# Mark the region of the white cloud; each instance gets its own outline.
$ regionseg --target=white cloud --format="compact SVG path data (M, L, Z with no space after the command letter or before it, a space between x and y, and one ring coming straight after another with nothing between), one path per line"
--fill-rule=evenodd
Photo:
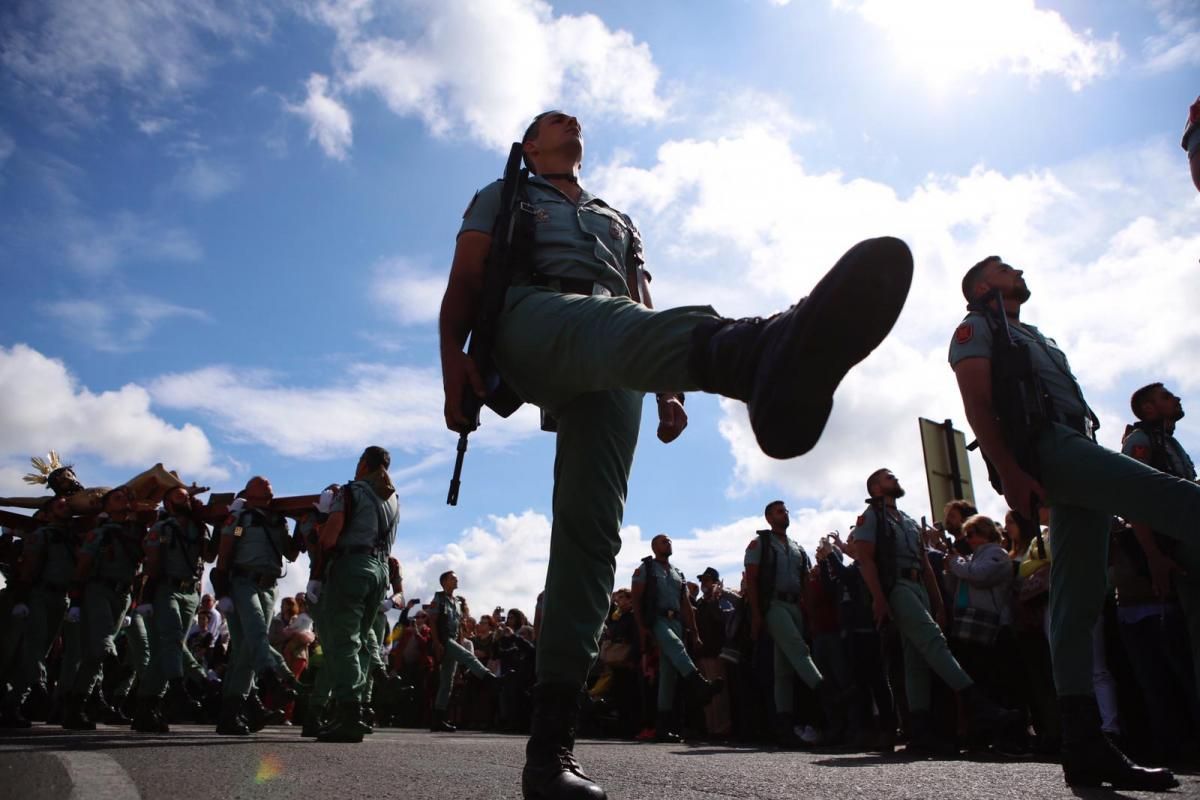
M1168 71L1182 67L1200 64L1200 15L1193 0L1151 0L1161 32L1146 39L1144 48L1145 68L1152 73Z
M868 23L878 28L894 47L898 59L917 71L927 80L942 87L963 75L981 75L1001 69L1035 80L1046 75L1060 76L1075 90L1111 72L1124 55L1115 35L1109 40L1099 40L1088 30L1077 32L1055 11L1038 8L1034 0L913 0L901 4L884 0L831 0L834 7L858 14Z
M1200 273L1194 268L1200 237L1194 223L1200 202L1181 173L1173 142L1155 141L1136 148L1091 154L1072 163L1007 176L980 165L965 175L930 175L905 197L881 183L833 172L811 174L785 134L753 125L723 139L670 141L661 146L653 163L644 169L619 160L590 171L589 188L632 215L642 228L660 305L717 302L718 312L733 316L768 313L797 301L852 242L885 233L903 237L914 249L916 273L906 309L890 339L843 383L823 440L809 456L788 462L771 461L758 452L741 403L724 403L721 427L735 461L734 493L773 486L827 508L855 509L868 472L889 464L909 486L911 504L925 506L916 418L951 419L965 426L957 389L945 359L950 334L964 311L958 285L965 267L994 252L1026 270L1035 294L1026 316L1062 343L1086 392L1097 407L1117 409L1101 440L1111 446L1118 442L1124 399L1132 389L1160 375L1185 391L1200 385L1191 353L1200 352L1200 333L1190 299L1200 295ZM990 497L981 463L973 455L972 466L980 498Z
M365 444L377 444L411 453L450 452L456 437L444 428L440 371L374 364L354 364L330 386L316 387L290 386L261 371L215 366L185 373L162 376L150 385L155 402L167 407L201 412L234 439L264 445L286 456L312 458L359 453ZM540 428L536 410L528 406L503 425L485 424L473 441L485 446L503 447L534 434Z
M347 92L377 93L395 114L420 118L436 136L465 134L493 148L503 148L517 137L535 114L564 102L577 111L639 123L662 119L667 105L658 92L659 73L648 47L623 30L610 30L597 15L556 15L550 5L540 0L496 0L486 3L457 0L435 3L410 0L389 8L361 0L323 0L316 3L311 15L337 32L337 83Z
M121 266L136 262L190 262L198 260L202 254L201 246L188 230L141 217L129 212L118 212L102 220L81 216L67 216L62 223L63 245L67 262L81 272L94 275L106 274Z
M433 274L403 258L394 258L378 263L373 270L371 297L378 304L394 315L400 323L407 325L428 323L437 319L447 280L445 274Z
M168 320L180 318L208 321L210 317L202 310L176 305L151 296L132 294L107 298L102 302L83 298L46 303L45 309L76 341L100 351L114 353L124 353L140 349L160 324Z
M198 201L208 201L232 191L240 183L241 177L239 171L232 165L206 159L196 159L180 171L174 179L174 186Z
M11 85L22 87L33 98L49 97L75 124L93 121L111 94L118 88L154 103L177 98L179 92L200 84L209 68L218 60L214 42L223 42L229 51L268 32L272 15L262 4L247 2L144 0L133 4L122 0L94 0L84 9L69 0L30 0L9 5L0 17L0 59L10 76Z
M79 383L63 363L20 343L11 347L0 347L0 420L0 460L25 462L29 456L56 449L70 460L86 457L103 465L131 469L129 477L161 461L170 469L177 469L185 480L227 479L228 472L214 463L212 448L202 429L188 423L176 428L152 412L150 394L143 387L130 383L118 389L96 393Z
M285 104L288 111L309 121L309 140L316 140L326 155L337 160L344 160L352 143L353 136L351 115L342 103L329 93L329 80L326 76L314 73L309 78L306 84L307 96L302 104Z

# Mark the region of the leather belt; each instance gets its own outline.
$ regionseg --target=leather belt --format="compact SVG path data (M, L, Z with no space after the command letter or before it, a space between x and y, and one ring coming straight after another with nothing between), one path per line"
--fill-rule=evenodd
M370 555L380 560L387 560L387 554L374 546L370 545L360 545L358 546L350 546L342 548L336 551L338 555Z
M596 282L585 279L551 276L535 274L530 282L534 285L549 288L560 293L591 296L595 295L611 297L612 293L608 288Z
M194 592L198 590L199 584L199 580L190 578L176 580L172 579L164 582L167 587L173 591L184 592Z
M667 619L672 620L678 618L680 614L679 610L673 609L659 609L659 615Z
M99 577L93 577L87 582L101 584L111 589L119 594L130 594L133 585L129 582L103 578Z
M233 576L246 578L255 583L258 588L267 589L273 588L277 583L279 576L259 572L252 570L235 567L232 572Z
M1054 421L1066 426L1082 434L1086 437L1095 440L1094 431L1092 427L1092 422L1091 417L1070 415L1055 413L1053 416Z
M799 593L777 592L775 594L775 599L783 602L794 603L801 603L801 596Z
M923 581L923 569L911 568L903 568L898 570L897 577L919 583Z

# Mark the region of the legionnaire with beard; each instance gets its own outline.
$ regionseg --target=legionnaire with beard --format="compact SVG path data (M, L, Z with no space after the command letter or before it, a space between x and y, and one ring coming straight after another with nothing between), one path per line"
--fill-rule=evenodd
M1200 540L1195 535L1200 512L1200 486L1104 448L1095 442L1095 419L1060 347L1021 318L1021 309L1031 296L1023 271L992 255L970 267L961 282L969 313L953 334L949 353L968 419L1008 506L1028 520L1037 520L1036 509L1049 507L1054 549L1050 581L1050 649L1062 723L1064 776L1068 784L1087 787L1108 783L1116 789L1162 790L1179 784L1168 770L1142 768L1130 761L1103 733L1093 685L1093 631L1105 600L1112 515L1139 521L1155 531L1178 541L1177 561L1188 574L1200 575Z
M891 619L899 631L903 648L905 683L909 712L909 750L915 754L934 754L940 750L933 731L931 718L930 669L961 698L967 709L973 735L984 737L1018 721L1019 715L999 707L975 688L975 683L954 658L943 632L947 620L940 592L931 567L918 523L896 507L896 500L906 495L894 474L886 467L873 472L867 479L869 505L852 530L861 574L873 598L873 615L878 628Z
M166 719L176 721L199 721L201 706L190 694L184 678L189 677L202 688L206 683L206 673L186 646L186 633L199 605L201 578L210 535L209 529L200 516L201 506L180 487L164 495L165 517L155 524L145 538L146 578L136 612L149 623L150 660L145 677L138 690L138 705L133 724L134 730L145 732L166 732L167 726L159 712L159 701L166 687Z
M1176 424L1184 415L1181 399L1157 381L1139 389L1131 396L1131 408L1138 421L1127 428L1122 444L1122 453L1176 478L1195 483L1197 476L1194 462L1174 435ZM1174 584L1187 619L1197 691L1200 691L1200 575L1185 572L1172 555L1178 550L1174 541L1155 532L1145 523L1130 521L1144 553L1154 592L1161 598L1165 598Z
M660 440L673 442L687 425L682 392L703 390L746 402L756 440L767 455L787 459L810 451L821 435L842 377L882 341L899 316L911 282L913 260L906 244L889 236L861 242L844 255L803 301L770 318L726 319L706 305L653 311L639 233L630 218L583 189L578 178L584 152L582 128L575 116L556 110L537 115L520 143L529 173L515 199L518 218L502 217L503 180L479 190L464 214L439 317L447 427L461 433L471 430L475 420L463 408L464 389L484 399L488 379L463 349L481 315L494 230L528 232L519 246L514 278L497 305L494 357L501 378L520 399L537 405L557 420L553 518L543 617L540 622L531 730L521 788L527 800L596 799L607 796L572 755L583 685L595 659L613 588L622 518L645 392L656 393Z
M283 573L285 559L294 562L300 550L297 542L289 535L285 518L269 508L274 495L270 483L265 477L255 476L249 480L241 494L244 505L233 512L222 527L216 566L210 576L218 601L218 608L225 617L230 631L230 661L222 687L222 706L216 732L226 735L247 735L252 727L246 715L252 715L251 692L256 685L260 690L273 689L281 703L293 699L298 685L282 657L268 642L268 627L274 612L277 583Z
M379 615L381 601L388 595L389 555L395 539L400 506L388 473L390 454L380 446L366 447L356 466L354 480L342 487L333 501L328 518L320 528L320 547L329 565L325 584L320 591L320 633L324 655L323 670L329 670L329 683L335 705L333 721L318 733L317 740L327 742L360 742L372 729L363 718L363 708L368 696L368 679L373 665L371 649L379 650L373 629Z
M677 679L682 677L693 698L702 706L707 705L723 688L724 680L710 682L700 671L687 651L687 637L691 634L697 647L701 644L695 618L694 609L687 595L685 575L670 563L673 547L672 540L663 533L651 539L652 556L644 558L632 577L633 606L642 642L642 653L648 652L651 638L659 650L656 731L656 741L677 743L682 741L679 717L675 710Z
M433 644L435 661L440 662L439 684L433 707L431 732L454 732L457 728L447 720L447 712L457 668L461 666L477 677L487 681L498 681L497 677L469 650L461 642L462 638L461 627L463 616L462 599L455 596L458 585L457 575L452 571L447 571L438 577L442 590L434 594L432 614Z
M86 536L79 550L70 596L68 622L77 622L80 661L72 683L64 697L63 727L70 729L95 729L95 722L86 714L85 705L100 680L105 655L116 652L114 641L130 608L133 586L138 579L143 558L142 541L146 531L133 510L129 493L123 486L109 491L101 503L107 520Z

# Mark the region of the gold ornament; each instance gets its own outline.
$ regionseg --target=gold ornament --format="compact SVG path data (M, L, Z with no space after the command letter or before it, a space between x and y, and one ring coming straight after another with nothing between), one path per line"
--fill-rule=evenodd
M46 459L35 456L30 459L32 465L37 471L24 475L24 481L29 484L38 485L47 485L50 474L64 466L56 450L50 450Z

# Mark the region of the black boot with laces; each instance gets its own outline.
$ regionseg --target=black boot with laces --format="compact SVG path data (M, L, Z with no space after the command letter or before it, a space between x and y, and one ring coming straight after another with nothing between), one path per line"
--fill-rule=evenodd
M583 770L573 753L576 725L580 706L581 686L568 684L538 684L533 691L533 705L530 737L526 750L527 759L522 775L522 795L525 800L606 800L607 794Z

